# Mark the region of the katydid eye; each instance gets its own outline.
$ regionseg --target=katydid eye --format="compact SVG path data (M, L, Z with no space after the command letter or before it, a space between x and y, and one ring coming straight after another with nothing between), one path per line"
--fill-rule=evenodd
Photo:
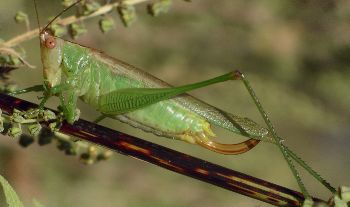
M56 42L55 38L51 37L48 37L45 41L45 46L50 49L51 49L55 48L56 44Z

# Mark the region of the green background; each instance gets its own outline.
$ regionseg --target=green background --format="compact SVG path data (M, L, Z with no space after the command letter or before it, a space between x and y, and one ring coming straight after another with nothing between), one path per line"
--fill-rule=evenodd
M90 32L76 41L134 65L174 85L180 85L207 79L237 69L246 74L280 135L290 147L335 186L350 185L349 168L350 152L349 148L350 94L350 0L328 1L251 0L221 1L202 0L192 2L174 1L170 11L156 18L147 15L145 3L137 6L138 21L129 28L124 28L115 11L109 15L115 19L116 29L104 35L98 31L98 18L84 22ZM0 171L14 186L28 207L34 197L47 206L57 207L74 206L153 206L266 206L270 205L201 182L116 153L111 160L87 167L73 157L65 156L52 145L41 148L35 144L23 150L13 138L0 136ZM225 156L182 142L154 136L115 121L104 121L103 124L116 129L254 176L297 190L297 185L278 149L270 144L261 144L250 152L239 156ZM263 125L262 120L243 86L240 82L229 82L190 92L195 96L234 114L249 117ZM5 40L25 32L25 25L15 25L13 17L17 11L21 10L29 14L32 28L36 26L33 2L29 0L0 1L0 38ZM43 82L38 41L34 39L21 45L27 52L26 60L38 67L34 69L21 68L13 73L12 79L22 88ZM60 0L50 1L38 0L38 6L41 22L61 11ZM330 193L303 171L303 178L312 195L326 199L330 198ZM83 118L92 120L97 116L89 106L79 103ZM219 130L218 134L230 143L232 135ZM28 94L21 97L36 102L37 94ZM58 102L52 101L49 106L55 107Z

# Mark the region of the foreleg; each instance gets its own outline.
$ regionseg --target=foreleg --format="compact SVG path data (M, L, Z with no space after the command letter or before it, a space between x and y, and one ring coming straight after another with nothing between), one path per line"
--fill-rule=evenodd
M72 124L79 119L80 113L79 109L77 109L77 102L78 96L75 91L76 90L72 89L66 91L65 94L61 93L59 95L60 102L60 106L62 107L64 117L68 123Z
M38 92L45 91L45 89L43 85L37 85L23 89L21 89L8 93L8 95L12 95L13 96L26 93L31 92Z

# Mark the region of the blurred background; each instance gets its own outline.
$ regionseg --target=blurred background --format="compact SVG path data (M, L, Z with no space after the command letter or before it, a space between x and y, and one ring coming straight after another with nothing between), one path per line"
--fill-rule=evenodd
M350 152L349 148L350 121L350 0L304 0L290 1L284 0L218 1L203 0L194 2L175 1L168 13L155 18L147 14L145 3L137 6L138 20L129 28L124 28L115 11L109 15L116 20L116 29L104 35L98 29L98 18L84 22L90 32L75 41L81 44L95 48L138 67L174 85L179 85L207 79L237 69L246 74L278 131L279 135L285 139L285 143L305 160L334 186L350 185ZM87 207L100 206L172 206L176 207L195 206L265 206L269 205L160 168L116 153L110 160L89 166L83 165L74 157L65 156L52 145L42 148L35 144L26 149L21 148L14 138L0 136L0 174L6 177L14 186L28 207L34 197L46 206L55 207L83 206ZM298 191L297 184L277 147L264 142L248 153L238 156L225 156L182 142L154 136L115 121L107 120L102 124L116 129L254 176ZM194 91L191 94L234 114L247 117L264 124L241 82L229 82ZM29 14L32 28L36 27L33 1L24 0L0 1L0 38L6 40L25 32L24 25L15 25L13 17L19 9ZM34 69L23 68L14 72L11 77L21 88L42 83L42 75L38 40L34 39L21 45L27 52L27 60L38 67ZM51 1L37 0L41 22L63 10L59 0ZM302 170L303 179L312 195L326 199L330 198L330 193ZM97 115L89 106L79 103L83 118L93 120ZM218 134L230 143L236 136L219 130ZM37 94L22 95L27 100L37 102ZM52 101L49 106L55 107L58 102ZM70 10L66 16L75 12Z

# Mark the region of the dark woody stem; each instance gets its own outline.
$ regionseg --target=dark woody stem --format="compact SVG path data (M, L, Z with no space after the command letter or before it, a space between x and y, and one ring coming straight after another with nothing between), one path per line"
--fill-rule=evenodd
M117 131L80 119L72 125L63 122L60 132L103 146L122 154L143 160L174 172L188 176L217 186L259 200L269 203L276 206L301 206L304 199L302 194L292 190L243 173L214 164L176 151ZM0 94L0 107L4 114L11 115L14 109L24 111L38 107L38 105L10 96L4 94ZM322 200L314 197L314 201L321 202Z

